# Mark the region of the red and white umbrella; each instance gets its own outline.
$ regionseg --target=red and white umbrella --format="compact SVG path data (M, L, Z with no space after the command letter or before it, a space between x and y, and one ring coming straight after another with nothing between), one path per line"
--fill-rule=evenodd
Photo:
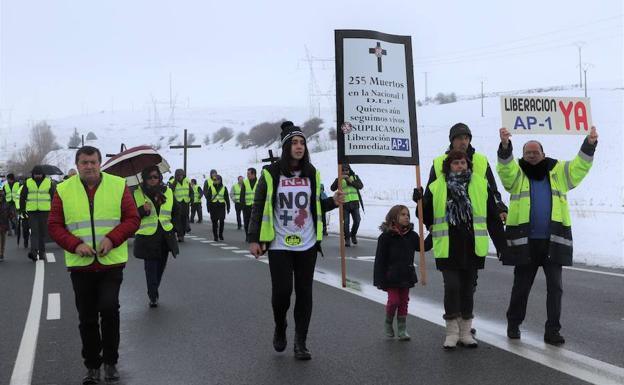
M141 174L142 170L153 165L157 165L162 173L168 172L170 169L169 165L163 157L154 149L151 146L143 145L127 149L114 156L104 163L101 170L110 174L126 178L129 186L137 185L141 183Z

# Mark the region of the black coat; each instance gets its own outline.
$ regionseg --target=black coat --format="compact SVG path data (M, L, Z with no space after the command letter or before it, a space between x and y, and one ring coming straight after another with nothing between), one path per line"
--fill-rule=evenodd
M167 253L171 252L174 257L179 254L179 249L176 236L175 229L169 231L165 231L158 221L158 226L156 232L150 236L137 234L135 237L133 248L133 254L136 258L143 259L156 259ZM141 218L147 216L147 213L141 205L138 209L139 214ZM175 201L172 210L172 217L177 214ZM160 205L155 202L157 213L160 213ZM153 196L149 197L154 202Z
M212 202L212 190L210 187L205 193L206 199L208 203L207 204L208 209L211 219L225 219L226 209L229 214L230 208L230 201L228 191L225 186L218 186L224 188L224 198L225 202L222 203L218 202Z
M414 286L418 281L414 264L414 255L416 251L420 251L420 239L418 234L412 230L403 235L398 234L394 231L386 230L378 238L377 248L374 265L374 285L380 289L395 288L409 288ZM432 246L431 235L425 239L425 251L430 250Z

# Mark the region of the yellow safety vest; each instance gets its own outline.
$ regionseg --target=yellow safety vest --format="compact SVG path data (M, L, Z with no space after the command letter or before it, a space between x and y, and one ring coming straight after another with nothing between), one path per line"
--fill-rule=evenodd
M173 194L170 188L167 187L164 194L166 200L160 207L159 213L157 214L155 206L153 202L148 196L144 194L140 187L134 191L134 197L137 207L142 207L147 201L151 206L150 214L142 218L139 229L136 233L138 235L144 235L148 236L156 233L159 221L162 228L166 231L171 231L173 228L173 224L171 223L171 219L173 203Z
M102 172L100 184L97 188L91 208L86 189L78 175L72 176L59 186L57 191L63 205L63 213L66 227L71 233L96 250L103 238L115 227L121 222L121 206L124 192L126 188L126 183L125 179ZM106 256L98 257L98 262L103 265L113 265L128 262L128 251L127 240L117 247L112 249ZM84 257L65 250L65 262L67 267L79 267L91 265L95 261L95 257L88 256Z
M193 188L194 193L193 202L196 203L201 203L201 195L199 192L199 186L197 185L196 184Z
M566 193L580 184L591 168L593 157L579 151L578 155L571 161L558 161L554 168L548 172L552 196L552 201L550 231L550 256L557 256L566 265L572 265L572 242L571 221ZM498 159L497 171L504 187L510 194L509 210L506 222L506 235L509 254L528 255L530 251L528 241L531 204L530 199L530 181L514 158L511 156L506 159Z
M354 201L359 201L358 190L354 187L350 185L349 186L343 178L341 185L342 183L342 190L345 195L344 197L345 203L351 202ZM351 181L357 180L357 176L353 175L355 176L350 176Z
M17 194L17 199L14 200L15 204L16 210L19 210L20 208L20 200L21 194L23 187L23 185L19 185L18 191Z
M479 153L475 152L472 157L472 174L480 176L487 179L486 174L488 163L487 157ZM442 165L444 161L448 155L444 154L439 156L434 159L434 170L437 179L443 174L442 169Z
M26 202L26 211L50 211L51 207L51 201L50 190L52 186L52 180L46 176L38 187L33 178L27 178L26 184L28 191Z
M225 189L223 185L222 186L218 193L215 188L214 183L211 187L210 185L211 193L211 202L214 203L225 203L224 195Z
M273 218L274 214L272 204L272 199L274 188L273 180L269 170L263 169L262 174L265 180L267 187L266 198L265 200L259 238L260 242L271 242L275 237L275 232L273 222ZM316 238L318 242L322 241L323 231L321 202L320 197L320 184L321 186L320 171L316 171L315 201L317 217L316 224Z
M182 182L177 182L174 194L175 194L175 200L179 202L191 203L190 202L190 191L189 193L190 184L187 178L184 178Z
M258 183L257 179L256 182L253 188L251 187L249 179L245 178L244 180L245 192L244 202L246 206L251 206L253 203L255 194L255 190L258 184Z
M487 203L488 195L486 179L478 175L473 174L468 186L468 194L472 208L472 215L475 244L475 254L480 257L485 257L488 251L489 245L487 226ZM449 225L446 216L447 192L447 185L445 176L443 174L430 184L429 188L433 197L433 209L434 219L431 231L433 239L433 249L435 258L449 258Z
M4 184L3 188L5 192L5 200L6 202L19 201L20 197L19 194L20 186L18 182L14 182L14 183L12 188L10 187L8 182Z
M235 203L239 203L241 188L241 186L237 183L235 183L232 187L231 191L232 193L232 198Z

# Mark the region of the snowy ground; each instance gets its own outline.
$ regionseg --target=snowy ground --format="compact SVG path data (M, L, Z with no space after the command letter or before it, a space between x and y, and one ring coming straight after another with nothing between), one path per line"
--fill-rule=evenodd
M572 212L575 260L586 264L614 267L624 267L624 199L623 134L624 120L623 113L624 89L591 89L592 115L600 137L593 168L582 184L568 195ZM99 139L88 144L96 145L104 152L117 153L122 140L128 147L141 144L160 145L163 154L174 168L182 167L182 150L168 150L170 135L181 134L184 127L197 136L196 144L200 144L205 136L224 126L232 127L236 134L264 121L276 121L284 117L300 124L307 119L307 110L303 108L282 108L261 107L257 108L203 109L181 109L176 112L176 128L147 128L147 112L121 112L71 117L49 121L62 144L66 144L75 126L82 132L94 131ZM500 120L499 97L485 99L485 117L481 117L480 100L466 100L451 104L421 106L417 109L422 183L426 183L433 158L443 152L448 145L448 128L459 120L467 123L473 131L473 146L489 158L491 166L495 168ZM415 168L406 166L368 165L353 165L366 186L362 192L366 207L361 226L360 235L377 236L377 227L391 206L399 203L414 207L410 194L415 184ZM199 150L189 150L189 176L202 180L211 168L217 169L228 186L249 167L261 168L260 160L268 155L268 148L253 148L242 150L233 139L225 143L211 144ZM558 159L572 159L579 150L583 137L533 136L543 142L546 155ZM336 176L336 156L335 149L312 153L313 162L320 170L327 188ZM64 169L72 168L74 152L70 150L61 150L49 155L48 160ZM327 128L320 133L320 141L310 145L325 148L332 148ZM548 93L557 96L583 96L580 89ZM518 158L521 146L529 137L513 137ZM331 214L330 229L337 232L337 211ZM334 118L328 110L325 114L325 127L333 126ZM508 194L502 190L504 200L508 202ZM234 220L233 209L227 220ZM179 136L173 144L181 141Z

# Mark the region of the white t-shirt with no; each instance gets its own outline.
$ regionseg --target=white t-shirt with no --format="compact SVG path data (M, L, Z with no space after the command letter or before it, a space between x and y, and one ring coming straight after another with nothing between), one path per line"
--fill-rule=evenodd
M293 172L293 177L289 178L281 175L275 193L274 219L275 238L270 245L270 249L277 250L304 251L313 247L316 242L315 226L311 211L311 183L309 178L305 177L300 177L300 171Z

